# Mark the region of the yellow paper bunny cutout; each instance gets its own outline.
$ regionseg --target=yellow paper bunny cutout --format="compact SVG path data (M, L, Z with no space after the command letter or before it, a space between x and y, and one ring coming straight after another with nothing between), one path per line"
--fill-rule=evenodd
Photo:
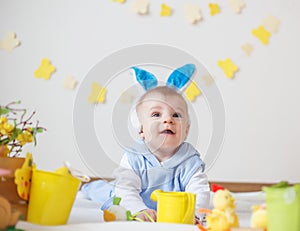
M185 94L189 101L193 102L196 98L196 97L200 95L201 93L200 89L198 88L194 81L193 80L185 91Z
M219 60L217 63L218 65L223 71L226 76L231 79L234 77L235 73L236 72L237 72L239 68L236 66L230 58L228 58L224 60Z
M89 102L92 103L104 103L105 101L105 96L107 91L105 87L103 87L99 84L97 82L93 82L95 83L92 83L90 95L88 99Z
M53 72L55 72L56 68L52 65L49 59L45 58L41 61L40 65L36 71L34 72L34 76L37 78L42 78L46 80L49 80Z

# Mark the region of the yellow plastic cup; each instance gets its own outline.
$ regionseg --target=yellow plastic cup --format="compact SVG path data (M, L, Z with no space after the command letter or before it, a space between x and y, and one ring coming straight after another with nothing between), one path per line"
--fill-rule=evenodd
M196 196L194 193L182 192L165 192L161 190L154 190L151 194L150 198L155 201L157 201L157 222L177 223L186 224L194 224L195 218L195 210Z
M81 181L69 174L67 168L62 168L58 171L54 172L49 172L45 171L37 170L33 167L32 176L32 180L31 184L29 204L28 209L27 221L37 224L44 225L62 225L67 223L70 213L72 207L78 190L80 186Z
M266 194L267 216L268 223L267 228L268 231L281 231L285 230L290 231L300 231L300 184L296 184L292 186L285 185L281 183L281 184L276 185L269 187L263 187L263 190Z

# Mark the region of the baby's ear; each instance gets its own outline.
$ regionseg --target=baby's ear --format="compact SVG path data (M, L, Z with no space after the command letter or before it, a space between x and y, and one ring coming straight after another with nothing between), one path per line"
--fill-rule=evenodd
M190 122L187 126L186 131L186 139L187 137L189 132L190 126Z
M189 81L195 70L195 65L193 64L187 64L183 66L174 70L170 75L168 78L166 85L172 87L174 87L179 90L185 86L188 81Z
M136 79L140 84L146 91L157 86L158 82L155 76L151 73L147 71L136 67L132 67L133 73Z
M143 139L145 138L145 135L144 134L142 124L139 132L139 136Z

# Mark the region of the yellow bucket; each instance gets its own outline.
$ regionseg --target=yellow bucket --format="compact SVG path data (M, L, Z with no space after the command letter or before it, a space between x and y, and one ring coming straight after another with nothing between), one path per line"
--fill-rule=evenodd
M44 225L59 225L66 224L68 220L70 213L72 207L78 190L80 186L81 181L69 174L67 168L62 168L55 172L49 172L45 171L37 170L33 167L32 174L32 180L31 184L29 204L28 209L27 221L37 224Z
M196 196L194 193L180 192L165 192L159 189L153 191L150 196L152 200L157 201L157 222L177 223L186 224L194 224L195 220L195 210Z

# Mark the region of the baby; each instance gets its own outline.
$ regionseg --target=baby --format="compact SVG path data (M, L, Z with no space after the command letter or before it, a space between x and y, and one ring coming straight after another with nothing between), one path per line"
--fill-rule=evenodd
M161 189L165 191L174 191L191 192L196 194L196 208L207 208L209 204L209 186L207 176L204 172L205 165L201 159L199 154L193 146L185 141L189 132L190 124L187 104L182 95L173 88L168 86L158 86L149 90L141 97L137 103L136 108L137 115L141 125L139 132L140 140L126 150L119 167L114 173L116 180L115 195L122 198L121 205L134 213L144 211L156 221L156 203L150 199L151 193L156 189ZM146 221L151 220L143 213L139 213L138 217Z

